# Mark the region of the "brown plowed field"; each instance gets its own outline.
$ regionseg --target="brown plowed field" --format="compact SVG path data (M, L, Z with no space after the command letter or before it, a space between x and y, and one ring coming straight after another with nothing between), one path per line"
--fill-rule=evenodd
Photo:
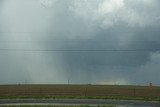
M107 85L0 85L0 97L10 97L8 96L15 97L23 96L30 97L36 97L41 96L41 97L45 96L52 97L60 96L58 97L65 96L70 96L75 97L77 96L82 97L86 96L95 97L100 97L113 96L132 97L160 97L160 87L139 86L129 86Z

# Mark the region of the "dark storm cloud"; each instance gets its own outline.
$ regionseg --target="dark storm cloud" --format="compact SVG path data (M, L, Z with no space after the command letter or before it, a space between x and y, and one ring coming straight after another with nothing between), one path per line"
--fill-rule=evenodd
M117 76L122 73L124 77L130 77L129 75L136 72L136 68L146 64L150 59L150 53L155 52L159 50L159 41L155 41L160 39L159 38L158 36L159 32L158 30L159 26L154 27L154 21L153 23L147 22L148 19L140 24L138 24L140 20L142 19L132 20L136 22L128 22L128 23L133 25L127 25L129 24L120 21L120 22L115 23L114 27L109 28L105 25L107 29L103 28L102 28L98 25L94 25L89 29L88 30L88 25L84 23L86 21L79 19L75 19L74 17L70 17L71 14L67 7L65 10L65 15L61 17L63 18L58 19L59 22L63 22L62 25L57 24L58 28L62 28L65 31L72 31L72 33L68 32L66 34L60 33L61 35L65 35L64 36L58 38L64 40L66 40L61 42L62 46L61 49L76 50L136 50L127 52L123 51L117 52L109 51L111 52L78 52L80 51L74 52L64 52L61 57L60 60L62 60L64 69L67 70L68 65L69 67L69 74L73 77L75 76L74 72L80 72L79 76L80 74L84 75L85 73L89 75L95 75L97 71L98 72L101 73L102 71L105 76L106 74L106 78L113 77L117 74ZM149 20L152 22L152 17L154 20L154 16L148 16ZM141 12L146 15L147 15L147 13L145 9ZM66 35L70 37L75 37L73 38L64 38ZM63 24L70 25L70 26L66 28ZM80 35L78 34L81 34L82 38L76 37ZM83 36L84 35L89 39L84 39ZM149 9L150 11L154 11L156 9ZM73 81L77 81L77 75L76 77ZM64 17L69 20L63 20ZM159 15L157 12L155 17ZM149 24L151 27L146 26ZM139 10L135 10L136 13ZM80 31L82 27L83 31ZM139 83L136 80L135 83ZM81 18L85 17L87 16L81 16L83 17ZM90 77L87 81L91 79ZM60 17L56 15L58 18ZM123 21L127 21L129 20L125 20ZM137 23L137 25L133 24ZM95 78L92 80L95 80L96 76ZM116 71L116 73L113 72ZM66 68L64 67L67 66Z
M95 0L90 1L88 0L69 0L65 1L59 0L35 0L31 1L23 0L15 0L17 1L6 0L3 5L2 12L3 10L3 17L0 21L2 23L0 31L18 32L17 33L7 34L1 34L1 48L15 48L51 50L60 50L62 51L50 52L13 52L4 56L1 51L1 57L6 61L1 61L1 76L8 78L14 78L7 81L13 80L20 81L24 76L29 79L31 83L66 83L69 79L71 83L90 83L113 84L145 84L152 81L158 85L159 80L154 78L157 78L159 66L153 61L160 62L155 58L159 58L160 33L159 29L160 27L160 23L159 1L157 0L102 0L103 1ZM1 78L1 83L7 83L5 78ZM154 76L146 80L152 72ZM17 79L15 79L17 74L21 76ZM8 75L11 73L15 74L15 76ZM9 61L10 67L6 67ZM86 50L97 50L95 51L84 51ZM76 50L74 51L65 51L67 50ZM143 78L140 77L144 74ZM109 50L107 51L101 51L103 50ZM113 51L115 50L121 50L119 51ZM132 51L126 51L128 50L134 50Z

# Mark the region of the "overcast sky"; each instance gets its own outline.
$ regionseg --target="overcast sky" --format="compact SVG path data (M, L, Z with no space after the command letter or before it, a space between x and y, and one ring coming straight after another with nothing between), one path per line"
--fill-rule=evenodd
M156 85L160 85L160 28L160 0L0 0L0 84L15 84L19 83L22 84L26 83L41 84L65 84L69 83L74 84L122 84L147 85L151 82Z

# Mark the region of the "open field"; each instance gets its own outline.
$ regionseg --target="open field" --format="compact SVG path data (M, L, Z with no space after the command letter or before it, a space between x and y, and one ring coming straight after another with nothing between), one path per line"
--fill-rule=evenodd
M130 86L106 85L0 85L0 98L93 98L112 99L127 99L146 100L160 100L160 87L139 86Z

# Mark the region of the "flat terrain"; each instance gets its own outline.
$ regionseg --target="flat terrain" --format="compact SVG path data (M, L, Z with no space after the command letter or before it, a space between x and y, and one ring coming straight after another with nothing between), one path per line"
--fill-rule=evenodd
M0 98L89 98L112 99L126 99L149 100L158 100L159 102L160 96L160 87L138 86L128 86L110 85L0 85Z

